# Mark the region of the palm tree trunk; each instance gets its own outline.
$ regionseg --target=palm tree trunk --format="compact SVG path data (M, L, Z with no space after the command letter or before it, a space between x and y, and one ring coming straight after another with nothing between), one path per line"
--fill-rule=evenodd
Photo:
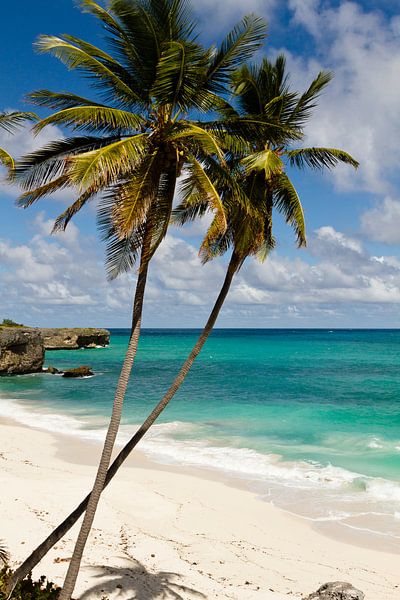
M151 227L147 224L142 247L140 264L133 308L131 335L116 389L112 413L92 491L89 498L85 514L68 569L64 584L58 600L70 600L75 587L76 580L78 575L83 553L92 525L101 494L104 487L105 481L121 419L123 404L126 391L137 350L140 334L142 313L148 268L147 254L151 244Z
M108 470L104 485L105 488L115 475L120 467L161 413L178 390L211 332L228 293L234 276L241 263L240 257L234 252L232 255L224 282L206 325L193 349L183 365L179 373L164 396L137 431L119 453ZM24 578L41 560L54 545L70 530L87 508L90 497L90 493L67 518L47 537L15 571L7 587L7 593L11 593L17 582Z

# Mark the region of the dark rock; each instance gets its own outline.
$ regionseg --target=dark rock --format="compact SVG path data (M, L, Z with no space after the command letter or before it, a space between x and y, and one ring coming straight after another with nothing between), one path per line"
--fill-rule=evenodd
M365 596L363 592L354 588L350 583L335 581L337 582L331 582L324 584L315 592L303 599L304 600L364 600Z
M42 337L39 330L28 328L10 328L0 328L0 374L22 374L33 373L42 371L44 356L44 346Z
M91 367L87 366L82 366L75 368L64 371L62 376L68 378L74 378L92 376L94 375L93 370L92 372Z
M87 348L94 348L100 346L104 347L109 345L110 333L107 329L87 328L40 328L46 350L74 349Z
M61 372L56 368L52 366L48 366L46 372L50 373L51 374L60 374Z

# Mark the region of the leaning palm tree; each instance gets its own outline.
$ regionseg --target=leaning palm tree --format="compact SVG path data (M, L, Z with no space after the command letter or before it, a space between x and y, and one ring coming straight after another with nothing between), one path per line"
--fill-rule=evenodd
M111 234L108 250L108 273L111 278L121 271L128 270L140 254L130 340L116 391L113 410L96 478L60 599L67 600L72 594L84 548L104 483L119 425L123 401L139 338L144 295L149 261L166 234L171 214L176 181L183 164L190 165L199 187L216 215L216 227L221 234L227 226L221 199L201 163L206 157L224 160L220 145L221 129L218 123L189 119L189 110L200 115L219 110L228 114L230 109L223 97L230 74L240 61L253 53L263 41L265 26L263 20L254 16L245 17L217 48L204 49L198 42L185 0L110 0L108 11L91 0L81 0L82 10L95 14L106 30L111 54L73 36L41 36L36 44L39 51L52 53L70 68L83 71L99 91L100 100L92 101L74 94L41 90L29 96L37 105L59 110L35 125L36 133L49 124L58 124L85 133L52 143L21 160L14 173L25 190L18 203L24 208L59 189L71 188L78 193L78 199L56 220L55 229L64 229L75 213L100 192L104 193L110 216ZM243 130L254 130L264 124L253 119L232 119L231 133L239 140Z
M291 138L299 137L318 96L329 80L328 74L320 73L303 95L294 94L288 89L283 56L279 57L274 65L265 60L260 67L247 67L234 75L234 84L238 94L238 110L245 112L250 99L249 86L260 104L251 107L252 114L256 114L263 99L265 108L265 121L282 122L279 140L276 128L272 128L270 138L262 137L260 128L257 139L253 137L248 143L248 155L243 162L243 148L231 153L223 168L212 158L205 159L203 166L208 173L222 200L227 218L227 228L222 235L213 223L200 249L204 260L208 260L232 247L232 254L224 282L206 325L196 344L167 392L142 425L120 452L107 472L105 486L109 483L123 463L170 401L181 385L212 330L235 275L242 265L247 256L254 255L263 261L274 244L272 233L272 214L274 209L282 212L290 225L294 228L299 246L304 246L306 241L303 211L298 194L286 174L282 157L299 156L299 151L288 150ZM88 495L72 513L50 534L15 572L14 577L18 580L26 575L58 541L63 537L85 511L90 495ZM181 224L203 214L210 207L193 171L189 169L183 188L183 202L174 213L174 220ZM339 160L357 167L357 162L344 152L331 149L314 149L302 152L312 167L334 166ZM102 208L102 223L107 237L114 236L111 215L112 207L106 203ZM268 144L271 152L265 155L263 161L257 162L254 156ZM303 162L297 161L297 165L304 166L307 162L304 157ZM251 70L253 74L250 82L247 73ZM275 149L270 140L275 140ZM244 78L238 77L241 71Z
M11 112L0 112L0 130L6 131L8 133L14 133L19 126L23 125L27 121L32 121L37 118L35 114L30 112L22 112L15 111ZM14 160L7 151L0 147L0 164L2 164L9 169L14 168Z

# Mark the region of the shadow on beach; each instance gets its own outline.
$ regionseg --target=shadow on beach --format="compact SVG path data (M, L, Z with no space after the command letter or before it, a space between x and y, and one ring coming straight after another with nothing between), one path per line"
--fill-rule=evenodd
M203 593L179 583L173 582L180 574L162 571L155 573L149 572L140 562L133 560L125 567L111 567L104 565L87 568L97 573L93 577L102 581L90 587L80 596L80 600L92 600L104 597L113 600L153 600L170 599L174 600L201 599L206 597Z

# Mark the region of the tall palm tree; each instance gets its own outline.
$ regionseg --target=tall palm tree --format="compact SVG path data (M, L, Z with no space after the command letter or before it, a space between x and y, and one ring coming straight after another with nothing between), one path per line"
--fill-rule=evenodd
M254 255L263 261L274 244L272 229L272 212L274 208L284 214L289 224L294 228L299 246L304 246L306 241L304 217L299 196L284 171L285 167L281 157L301 156L298 151L289 150L290 139L302 136L303 127L309 116L318 96L330 79L328 74L321 72L302 96L289 91L283 57L279 57L274 64L264 61L260 67L248 67L236 73L233 79L238 98L238 111L246 111L244 97L249 104L250 96L247 86L254 89L255 98L269 100L264 102L266 121L282 121L279 140L276 128L272 128L270 138L262 137L260 128L258 137L249 140L248 155L243 163L242 146L225 161L229 169L222 167L211 157L204 161L203 166L209 174L222 200L227 217L227 230L222 234L212 225L202 245L201 252L203 259L207 260L226 251L229 247L233 248L232 254L224 282L206 325L193 349L167 392L142 425L120 452L107 472L105 486L109 483L120 467L170 401L181 385L213 328L234 276L240 268L247 256ZM88 495L72 513L49 535L17 570L14 575L18 579L24 577L67 532L85 511L90 495ZM202 214L208 209L207 198L199 186L191 170L183 187L183 203L174 213L174 220L182 224ZM357 162L343 151L314 149L302 152L314 168L322 166L333 167L339 160L357 167ZM265 156L260 168L253 155L269 144L273 153ZM251 70L253 74L249 83L247 72ZM297 165L303 166L306 161L305 157L302 162L297 161ZM257 107L253 107L251 114L256 114ZM102 223L107 229L107 217ZM275 140L276 148L271 145L271 140ZM107 205L104 210L107 216Z
M0 129L9 133L14 133L19 126L23 125L25 121L32 121L37 118L35 114L30 112L22 112L15 111L11 112L0 112ZM7 151L0 147L0 164L2 164L9 169L12 169L14 166L14 160L11 156Z
M224 159L219 140L220 130L218 123L189 119L193 111L200 115L219 110L229 113L229 106L223 98L230 75L242 59L251 55L262 44L265 28L263 20L255 16L245 17L217 48L205 49L200 45L185 0L111 0L107 11L92 0L80 0L83 10L95 15L104 26L111 51L107 52L73 36L41 36L36 45L39 52L50 52L70 68L81 70L99 91L100 101L93 101L70 93L41 90L29 96L37 105L59 110L35 125L36 133L49 124L58 124L86 134L54 142L26 157L16 166L15 175L26 190L18 202L23 208L60 189L70 187L78 191L78 199L56 220L55 229L64 229L73 215L100 192L105 192L108 238L108 272L110 277L130 268L140 253L140 262L134 302L131 336L115 395L113 410L96 478L60 599L68 600L72 594L84 548L104 483L119 425L123 401L139 338L144 294L149 261L164 237L169 223L177 178L184 163L190 165L198 186L216 215L216 227L221 234L226 228L224 209L218 194L202 164L204 157ZM239 138L243 129L251 130L263 124L251 120L232 119L232 134Z

